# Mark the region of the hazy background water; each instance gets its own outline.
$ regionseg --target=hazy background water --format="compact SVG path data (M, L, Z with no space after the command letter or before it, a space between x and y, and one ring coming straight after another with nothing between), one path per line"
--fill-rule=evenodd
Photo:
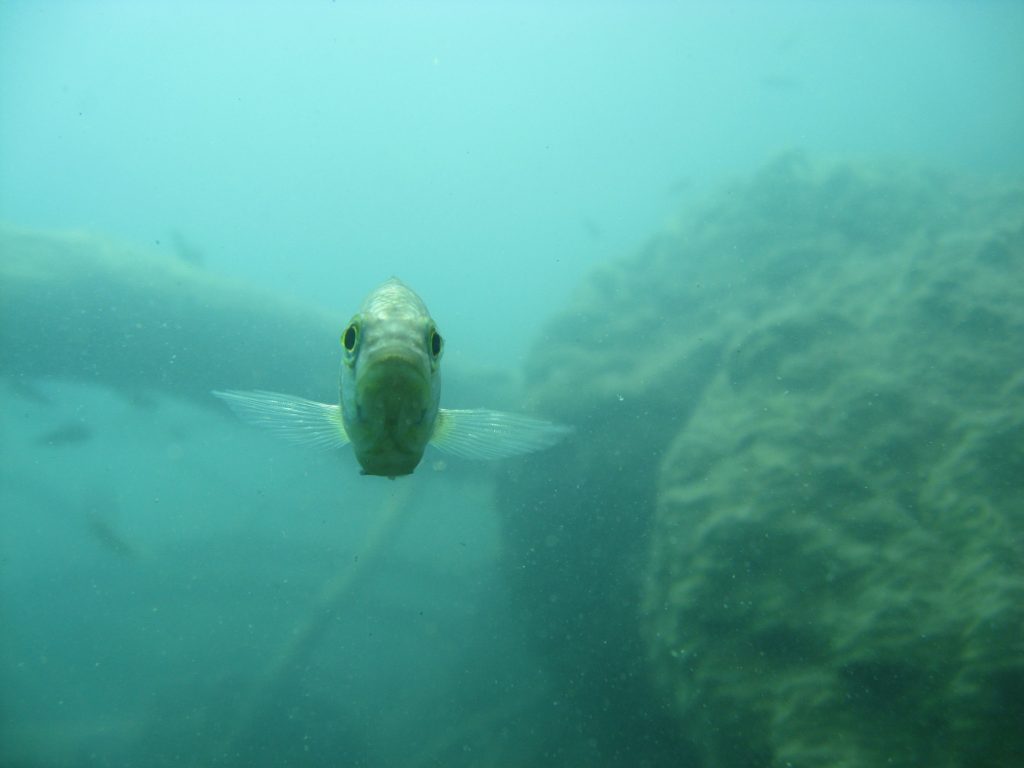
M422 292L450 340L450 356L516 366L550 306L562 302L590 264L635 249L673 212L728 174L743 174L781 150L906 156L989 171L1022 167L1024 10L1019 3L465 3L3 2L0 16L0 217L25 226L92 229L160 249L173 249L175 232L205 254L209 268L242 276L347 315L369 288L395 273Z
M1024 6L1018 3L467 4L4 2L0 5L0 220L22 227L92 230L338 313L339 330L370 288L397 274L424 296L448 341L446 363L456 369L479 363L518 371L542 324L594 264L638 249L671 216L732 176L747 175L780 151L794 148L834 156L892 156L985 172L1024 170ZM147 393L118 394L79 382L3 383L0 488L3 601L0 605L0 764L59 765L198 764L253 764L260 749L268 764L420 765L461 748L465 764L475 764L480 730L501 742L506 756L555 725L528 717L537 696L556 707L559 692L546 689L544 670L507 616L493 564L502 551L488 468L426 463L416 475L395 483L359 477L353 459L291 449L194 404ZM349 600L333 608L317 649L281 679L267 678L333 578L368 553L367 539L391 504L410 510L408 518Z

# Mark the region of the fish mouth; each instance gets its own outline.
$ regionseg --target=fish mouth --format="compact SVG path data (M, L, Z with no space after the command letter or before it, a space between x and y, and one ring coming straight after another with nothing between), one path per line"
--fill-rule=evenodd
M421 356L401 349L378 350L372 357L362 361L356 376L356 402L360 418L370 420L382 426L394 428L415 426L425 418L431 391L429 371Z
M359 439L353 439L353 447L365 474L394 477L411 473L418 464L433 429L432 384L428 367L423 357L401 351L381 352L362 362L355 381L355 400Z

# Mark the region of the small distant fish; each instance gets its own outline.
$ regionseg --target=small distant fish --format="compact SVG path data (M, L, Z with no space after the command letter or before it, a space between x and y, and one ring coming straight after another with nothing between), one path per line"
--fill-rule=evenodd
M196 246L190 241L178 230L172 230L169 237L173 255L181 261L192 266L201 267L206 263L206 255L204 251Z
M53 405L53 400L48 396L32 381L19 378L11 378L9 382L10 387L14 394L26 400L43 405Z
M395 277L373 290L341 335L342 356L339 405L320 403L293 396L263 391L217 391L212 393L226 402L243 420L273 430L286 439L331 448L351 443L364 474L391 477L411 474L421 461L427 443L445 452L466 458L497 459L550 448L571 432L572 428L529 417L488 410L450 410L439 407L441 387L440 364L445 344L422 299Z
M88 531L104 548L120 557L127 558L135 558L139 555L137 549L118 531L109 518L94 510L86 512L86 522Z
M70 421L43 434L36 439L36 444L50 446L62 446L86 442L94 436L93 430L87 425L78 421Z

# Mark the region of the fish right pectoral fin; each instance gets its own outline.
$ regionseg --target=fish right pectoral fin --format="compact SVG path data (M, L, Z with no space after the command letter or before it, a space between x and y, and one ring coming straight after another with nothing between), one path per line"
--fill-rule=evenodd
M269 430L290 441L325 448L334 448L346 445L350 441L345 431L339 406L321 403L289 395L264 391L240 391L230 390L211 393L225 402L243 421Z
M573 431L570 427L526 416L487 410L458 410L440 409L430 444L447 453L469 459L499 459L533 452L552 447Z

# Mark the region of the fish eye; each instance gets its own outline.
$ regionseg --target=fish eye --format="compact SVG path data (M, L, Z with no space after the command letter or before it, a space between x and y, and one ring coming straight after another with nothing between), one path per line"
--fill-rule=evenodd
M434 329L432 329L430 335L430 347L431 353L436 360L439 357L443 348L443 340L439 333Z
M342 343L347 352L352 352L355 348L358 334L356 323L351 323L342 336Z

